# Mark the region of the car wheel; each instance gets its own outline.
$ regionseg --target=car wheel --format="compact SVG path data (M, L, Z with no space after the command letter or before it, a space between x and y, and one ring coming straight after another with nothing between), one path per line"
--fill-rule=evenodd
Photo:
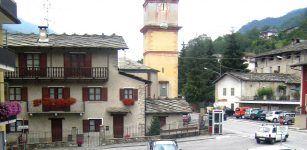
M291 125L292 123L291 119L290 121L289 119L287 122L287 125Z
M275 123L277 122L277 119L275 118L271 121Z
M286 142L287 140L287 138L285 138L284 137L283 142Z
M271 144L273 144L277 141L274 139L275 138L271 139L270 143L271 141Z
M258 139L256 139L257 144L259 144L261 141Z
M238 115L237 117L236 115L236 119L239 119Z

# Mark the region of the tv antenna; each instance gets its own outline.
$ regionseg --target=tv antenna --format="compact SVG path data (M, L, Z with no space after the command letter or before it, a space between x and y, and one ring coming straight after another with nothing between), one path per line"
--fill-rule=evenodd
M51 6L51 4L49 0L45 0L44 5L43 3L43 7L46 12L44 20L45 23L46 21L46 26L49 27L49 20L50 22L49 15L49 10Z

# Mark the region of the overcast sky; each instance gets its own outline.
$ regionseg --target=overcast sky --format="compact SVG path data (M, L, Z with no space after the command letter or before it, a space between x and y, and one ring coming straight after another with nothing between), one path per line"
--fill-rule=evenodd
M48 16L49 22L49 27L59 34L64 33L70 34L74 33L81 34L103 34L110 35L114 33L123 36L129 48L125 53L126 57L130 58L134 60L138 60L143 58L143 36L140 30L143 26L143 6L144 0L49 0L50 3ZM225 34L229 34L232 26L236 32L240 27L253 20L259 20L268 17L278 17L283 15L292 10L307 7L307 0L179 0L179 20L178 24L183 27L179 32L178 43L186 42L198 35L206 34L214 39ZM44 25L44 20L47 16L45 5L47 0L15 0L17 3L18 13L18 17L37 25ZM120 56L125 55L121 51Z

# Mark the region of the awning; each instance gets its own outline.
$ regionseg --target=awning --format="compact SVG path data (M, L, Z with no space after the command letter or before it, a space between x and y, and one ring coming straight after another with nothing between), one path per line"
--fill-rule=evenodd
M254 100L250 101L242 101L242 100L235 103L248 104L273 104L288 105L300 105L300 102L298 101L258 101Z
M109 107L108 109L107 107L107 112L111 114L120 114L124 115L131 112L128 108L122 107Z

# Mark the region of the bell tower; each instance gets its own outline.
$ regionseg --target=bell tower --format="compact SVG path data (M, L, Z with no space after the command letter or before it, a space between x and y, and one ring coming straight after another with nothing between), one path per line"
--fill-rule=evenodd
M158 91L159 91L158 96L163 97L174 98L178 96L178 37L178 31L182 28L178 26L178 4L179 0L145 0L143 5L144 11L144 25L141 31L143 34L144 39L143 48L144 64L149 67L159 70L158 77L159 84Z

